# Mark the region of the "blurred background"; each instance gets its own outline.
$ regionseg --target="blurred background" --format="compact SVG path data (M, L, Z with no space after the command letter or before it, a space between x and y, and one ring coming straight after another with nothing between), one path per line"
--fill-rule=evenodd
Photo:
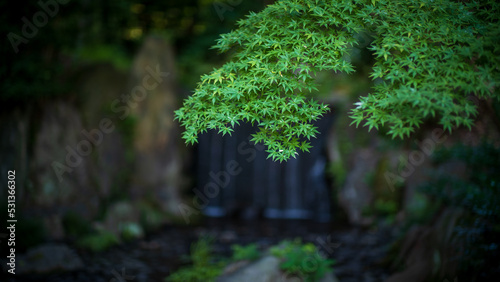
M387 278L400 279L421 273L437 279L480 276L486 278L498 272L500 153L499 149L500 107L498 102L473 99L481 113L472 131L457 129L453 134L445 133L430 120L405 141L391 140L385 134L351 126L348 114L359 96L368 94L373 83L368 75L374 59L366 48L371 40L370 34L360 34L360 45L353 49L351 60L357 71L354 75L319 73L320 92L313 97L329 105L331 111L315 124L321 133L310 152L282 164L267 159L265 148L248 140L255 127L241 125L231 137L210 132L200 135L198 145L186 146L180 136L182 130L173 119L173 112L194 89L201 76L230 59L231 54L217 54L211 47L220 34L236 28L236 21L252 11L257 12L274 1L217 1L207 0L153 1L27 0L22 2L2 1L1 28L3 34L0 96L1 216L6 223L8 170L16 171L16 245L19 279L62 281L110 281L123 265L133 272L137 281L159 281L183 264L180 256L188 253L189 245L202 234L213 233L222 253L233 243L258 243L267 246L279 239L297 236L310 241L331 236L341 248L327 255L337 260L335 273L341 281L382 281ZM6 257L8 230L0 230L2 258ZM131 259L127 262L115 260L122 255ZM59 257L48 264L45 257ZM94 257L104 258L98 264Z

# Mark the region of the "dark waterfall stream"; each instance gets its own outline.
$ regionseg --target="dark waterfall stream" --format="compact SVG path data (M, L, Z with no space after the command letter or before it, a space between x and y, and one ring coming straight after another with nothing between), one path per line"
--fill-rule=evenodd
M257 129L249 124L243 124L237 127L231 136L223 136L212 130L199 136L199 141L197 157L197 167L198 191L207 191L209 202L203 210L204 215L215 217L234 216L250 219L261 217L270 218L303 219L313 219L319 221L329 221L331 216L331 195L330 190L325 180L325 169L327 161L325 148L327 135L334 118L332 114L328 114L315 122L320 134L311 140L312 147L309 153L301 152L294 158L282 163L272 161L265 150L265 145L250 143L251 135Z

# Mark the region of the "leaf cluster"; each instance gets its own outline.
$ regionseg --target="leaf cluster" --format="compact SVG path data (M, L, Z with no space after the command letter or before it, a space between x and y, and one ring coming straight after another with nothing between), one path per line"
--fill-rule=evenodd
M377 83L370 95L361 98L351 115L356 126L362 122L370 129L388 125L388 132L393 138L409 136L427 118L438 118L441 125L450 132L456 126L471 127L477 110L469 97L476 96L481 98L498 97L500 50L498 40L500 33L500 4L494 1L413 0L402 2L383 0L328 1L316 0L282 0L257 13L253 13L238 22L238 29L221 36L214 47L222 52L232 51L235 55L231 61L203 76L194 93L184 101L183 107L176 111L176 117L186 129L183 136L187 143L197 143L197 135L211 129L229 135L240 122L249 122L259 127L252 140L266 145L270 158L282 161L296 156L299 150L308 151L310 138L317 137L318 131L311 123L327 112L328 107L309 98L309 94L318 90L314 79L318 71L325 71L350 73L355 70L349 59L350 51L358 42L360 32L370 33L375 39L369 47L376 59L371 76Z
M374 88L373 93L360 99L351 115L356 125L363 121L370 130L387 124L389 128L388 134L394 137L409 136L427 118L436 118L446 131L451 132L454 127L464 126L470 129L473 124L473 117L477 115L477 109L470 99L474 96L481 98L500 97L494 92L500 81L499 63L500 63L499 26L500 4L494 1L418 1L403 2L379 1L366 5L359 11L359 15L366 17L365 25L377 35L370 48L376 58L371 77L379 82Z

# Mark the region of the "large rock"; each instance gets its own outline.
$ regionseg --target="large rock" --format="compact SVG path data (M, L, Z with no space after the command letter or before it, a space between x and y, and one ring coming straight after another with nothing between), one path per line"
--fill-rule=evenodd
M353 224L367 224L370 220L363 217L363 210L369 206L370 206L373 200L373 193L372 188L369 183L366 182L366 176L375 168L379 158L378 154L376 154L374 150L366 149L360 149L354 153L354 160L352 169L349 172L344 185L338 192L339 204L343 207L347 214L349 219L349 222Z
M60 101L46 105L39 121L39 128L34 139L33 159L31 165L32 180L33 189L23 204L28 207L23 210L42 220L51 238L60 238L64 236L61 225L62 215L68 209L78 210L83 214L91 216L97 212L98 203L96 194L90 182L89 172L90 166L89 159L75 153L77 145L82 140L81 131L84 125L77 109L69 103Z
M75 97L82 101L59 100L47 103L41 108L34 137L32 161L30 166L32 190L23 203L27 216L36 216L42 220L51 238L62 238L64 234L61 224L62 218L69 210L89 220L96 216L104 199L110 195L112 187L124 184L120 176L125 170L125 151L122 134L118 131L114 116L109 112L113 100L119 97L126 76L108 64L90 66L83 69L75 76Z
M431 155L441 142L441 139L436 137L429 131L419 138L415 136L411 143L399 144L381 136L348 127L347 128L341 123L336 125L328 138L329 160L334 169L334 177L340 178L344 181L337 181L337 195L338 203L345 213L349 222L354 225L366 226L373 223L376 215L397 215L396 220L402 220L408 208L413 202L417 187L427 180L426 175L430 169Z
M163 211L176 214L181 200L180 194L182 161L182 153L184 146L180 138L180 130L174 120L174 111L178 106L178 100L175 88L174 59L170 46L164 40L150 36L145 41L133 64L131 81L129 89L132 114L136 117L135 136L133 141L135 156L134 174L132 184L132 196L137 197L147 196L155 200Z
M74 200L79 201L84 201L88 199L89 194L93 194L89 189L89 159L81 156L77 152L76 146L82 139L81 132L84 128L78 110L73 106L64 102L57 102L46 105L40 119L40 126L35 139L34 156L32 164L32 170L34 174L34 187L40 189L33 194L32 200L34 205L46 208L55 206L58 204L72 204ZM88 207L91 206L90 202L81 204Z
M109 64L98 64L83 69L78 79L78 91L81 102L80 113L84 122L85 131L96 134L99 130L103 136L102 140L95 145L92 157L92 164L90 174L93 178L95 187L94 191L100 198L104 198L111 194L113 189L120 185L120 190L126 195L127 189L124 189L129 181L129 175L132 170L131 166L131 162L127 160L127 150L129 150L127 140L131 138L130 134L126 129L124 123L120 118L120 113L117 108L122 105L121 98L126 89L124 82L128 80L128 74L118 70ZM102 127L109 121L110 131L104 132Z

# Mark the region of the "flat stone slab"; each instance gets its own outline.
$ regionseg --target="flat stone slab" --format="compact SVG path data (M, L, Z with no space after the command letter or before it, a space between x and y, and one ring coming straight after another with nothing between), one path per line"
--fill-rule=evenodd
M21 274L28 273L48 273L54 271L71 271L83 269L84 265L81 259L74 250L63 244L45 244L29 250L26 254L19 257L17 273Z
M215 280L218 282L298 282L303 280L297 277L292 277L281 271L279 267L280 261L281 260L271 255L268 255L252 263L243 263L239 262L229 265L221 276ZM328 272L319 282L338 282L338 279L334 276L332 272ZM243 266L238 267L238 263Z

